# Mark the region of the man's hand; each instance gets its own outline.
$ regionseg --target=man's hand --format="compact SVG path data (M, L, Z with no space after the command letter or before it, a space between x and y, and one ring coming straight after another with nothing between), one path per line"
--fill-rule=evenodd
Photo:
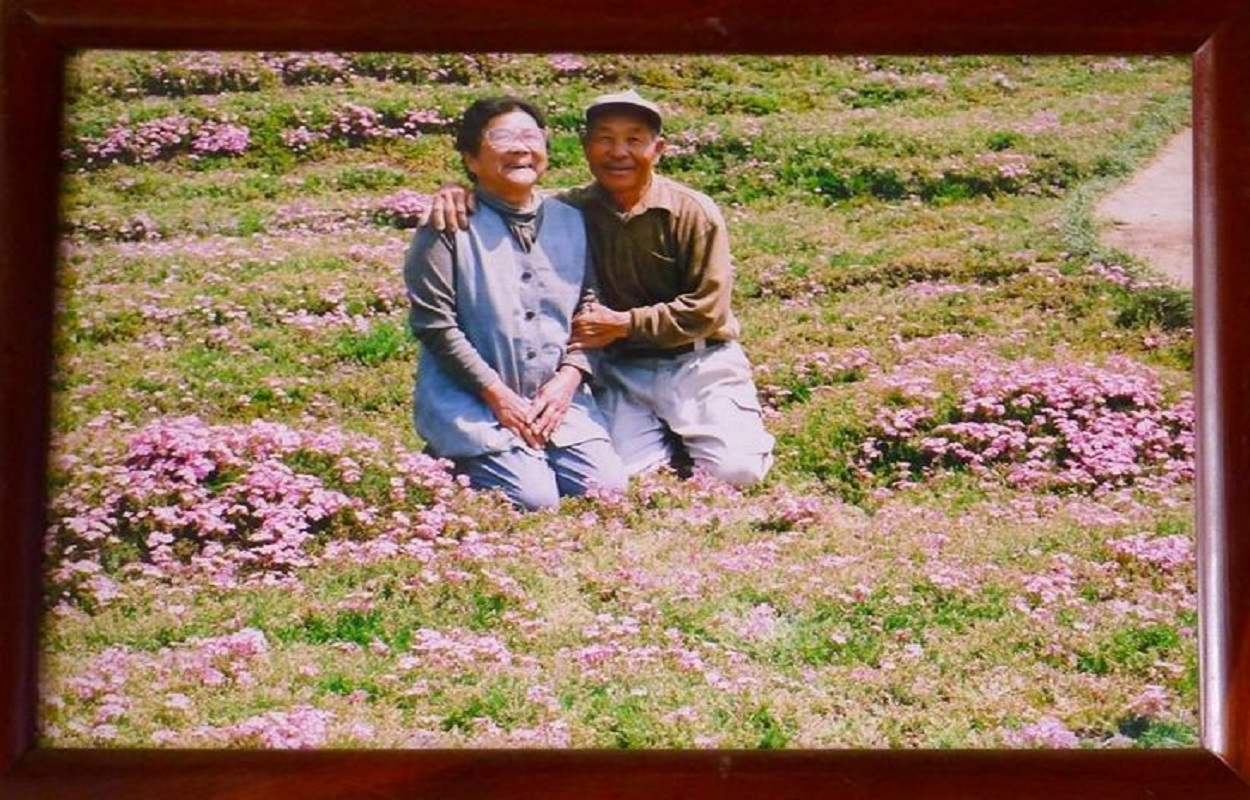
M514 392L500 381L496 382L482 392L482 396L502 426L516 434L530 446L541 449L545 444L544 440L535 433L530 423L531 403Z
M577 367L566 365L560 368L553 377L540 388L530 405L530 425L533 432L545 442L549 441L551 436L563 419L582 380L582 373Z
M471 190L459 184L448 184L439 188L431 198L428 219L424 222L438 231L454 232L458 230L468 230L468 216L476 210L476 202Z
M629 332L630 316L627 312L617 311L591 301L572 319L572 328L568 350L573 351L599 349L618 339L625 338Z

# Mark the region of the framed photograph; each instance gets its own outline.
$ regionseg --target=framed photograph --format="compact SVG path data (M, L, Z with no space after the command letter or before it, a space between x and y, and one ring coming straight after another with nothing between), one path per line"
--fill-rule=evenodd
M1250 342L1240 323L1250 297L1250 233L1243 222L1250 208L1243 177L1250 174L1250 120L1239 92L1250 78L1250 2L1109 2L1057 10L1039 3L960 0L937 7L908 3L801 3L781 10L738 2L645 4L631 9L601 10L562 1L527 10L493 3L457 8L384 2L353 9L315 1L275 7L249 1L214 10L176 1L154 9L112 0L5 0L0 43L0 411L0 680L6 712L0 740L0 790L7 797L164 797L178 791L201 797L620 797L942 798L1005 797L1139 798L1250 797L1250 672L1250 610L1237 591L1250 570L1250 508L1240 491L1250 479L1250 455L1239 445L1250 425L1250 403L1239 376L1250 358ZM48 748L39 745L48 510L55 413L57 293L64 288L65 160L104 153L100 138L74 154L66 145L68 67L86 50L393 53L455 57L459 54L552 54L562 69L574 69L566 53L715 56L803 56L920 57L1081 55L1105 60L1156 55L1191 59L1194 160L1194 334L1199 742L1181 749L769 749L783 739L763 737L759 748L623 749L404 749L300 750ZM1009 153L1016 139L1002 133L989 147L1002 156L981 165L1003 181L1026 182L1032 162ZM397 186L390 172L354 166L332 178L381 190ZM688 134L673 148L674 165L695 164L705 134ZM874 74L871 91L859 98L870 113L899 76ZM909 189L879 169L870 188L905 202ZM238 129L225 122L213 130L212 158L228 153ZM152 220L117 221L123 235L159 240ZM576 139L565 131L561 180L569 180ZM813 191L860 191L826 176ZM769 105L768 96L735 97L735 102ZM912 77L927 92L938 76ZM753 292L775 289L753 274ZM260 226L263 221L243 218L230 224ZM972 184L934 188L964 193ZM411 124L443 124L426 115Z

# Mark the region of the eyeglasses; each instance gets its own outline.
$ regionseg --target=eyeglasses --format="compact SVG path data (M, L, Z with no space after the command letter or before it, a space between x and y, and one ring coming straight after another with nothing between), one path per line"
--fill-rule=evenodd
M546 146L546 133L542 129L534 128L513 129L505 128L497 128L486 131L483 136L484 140L497 149L504 149L518 145L522 146L528 149L536 149Z

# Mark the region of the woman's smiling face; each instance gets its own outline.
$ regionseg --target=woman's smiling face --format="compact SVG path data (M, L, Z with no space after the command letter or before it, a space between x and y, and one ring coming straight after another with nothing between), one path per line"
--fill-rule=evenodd
M533 189L547 169L548 161L546 134L533 117L523 111L514 110L492 118L485 128L476 154L462 154L466 167L475 177L479 187L509 202L519 205L530 197Z

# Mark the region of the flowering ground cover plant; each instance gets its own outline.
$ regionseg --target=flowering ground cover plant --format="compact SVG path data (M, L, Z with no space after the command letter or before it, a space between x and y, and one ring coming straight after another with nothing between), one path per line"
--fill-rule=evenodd
M880 59L465 55L87 53L74 63L66 128L65 209L47 559L41 736L48 747L1132 747L1193 745L1197 735L1190 302L1129 256L1101 247L1089 208L1187 120L1187 72L1178 59L978 58ZM520 515L496 497L472 492L422 450L408 419L417 346L408 333L399 264L430 190L459 176L448 123L473 97L512 90L550 104L553 187L587 181L576 136L580 107L593 95L629 85L664 105L671 147L662 169L712 195L729 217L738 272L736 301L778 453L770 479L745 493L700 476L683 482L664 472L635 480L626 493L567 500L561 510Z

